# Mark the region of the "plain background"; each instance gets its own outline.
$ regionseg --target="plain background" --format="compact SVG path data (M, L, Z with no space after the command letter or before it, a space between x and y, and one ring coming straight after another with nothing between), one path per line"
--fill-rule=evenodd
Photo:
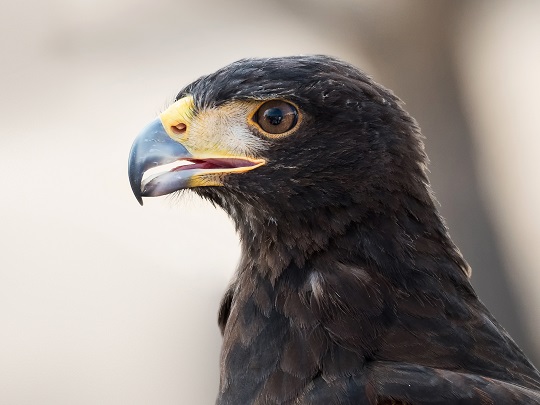
M540 360L540 183L539 178L540 2L521 0L503 1L353 0L231 1L139 0L29 0L2 4L0 12L0 261L0 404L210 404L217 393L220 338L216 323L217 305L238 260L238 245L231 223L224 214L192 196L146 199L142 209L132 196L127 177L127 155L136 133L173 99L178 89L198 77L242 57L321 53L340 57L368 71L376 80L393 89L422 127L430 160L431 180L452 236L473 268L473 283L485 303L533 359Z

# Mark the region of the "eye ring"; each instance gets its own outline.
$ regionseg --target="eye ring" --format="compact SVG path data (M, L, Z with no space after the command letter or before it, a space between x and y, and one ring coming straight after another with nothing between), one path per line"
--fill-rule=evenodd
M283 100L270 100L261 104L252 116L253 121L266 136L273 137L279 137L288 135L299 124L299 115L298 108L291 103Z

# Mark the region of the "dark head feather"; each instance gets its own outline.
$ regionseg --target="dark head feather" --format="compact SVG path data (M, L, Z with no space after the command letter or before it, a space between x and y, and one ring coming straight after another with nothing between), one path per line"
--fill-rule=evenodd
M260 154L268 163L241 176L229 176L222 187L200 187L192 190L223 208L233 218L241 239L243 254L237 275L224 299L219 318L224 337L219 404L366 403L456 403L465 399L504 401L509 398L536 401L540 387L540 375L480 302L468 281L469 268L452 241L435 205L426 174L426 158L418 125L392 93L353 66L327 56L300 56L284 58L240 60L194 82L181 91L178 96L192 95L197 109L213 108L236 100L287 100L299 107L302 117L298 130L289 136L264 141L269 145Z

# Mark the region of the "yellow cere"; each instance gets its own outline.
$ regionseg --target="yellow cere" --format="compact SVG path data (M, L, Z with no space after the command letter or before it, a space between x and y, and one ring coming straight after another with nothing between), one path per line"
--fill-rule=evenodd
M186 138L193 115L194 107L194 101L192 96L187 96L176 101L160 114L159 117L167 134L173 139L178 140L182 140Z
M212 106L195 111L195 104L192 96L187 96L171 104L159 117L168 136L180 143L190 152L195 159L216 158L238 158L252 160L257 164L264 160L257 158L261 151L269 146L267 141L255 135L251 129L248 120L259 103L251 101L235 101L216 106ZM241 172L240 168L236 168L232 171Z

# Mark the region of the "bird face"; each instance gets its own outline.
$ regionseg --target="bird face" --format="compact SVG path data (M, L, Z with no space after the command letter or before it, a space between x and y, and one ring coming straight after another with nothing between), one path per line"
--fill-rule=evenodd
M278 99L266 100L236 100L208 108L197 108L192 95L186 95L175 102L162 113L142 131L133 144L129 162L129 173L132 190L142 205L142 196L158 196L168 194L185 188L206 187L210 186L219 187L225 185L228 176L246 173L268 163L264 152L272 147L272 141L292 135L300 125L302 117L297 106L290 102Z
M421 178L423 155L414 122L400 107L398 99L354 67L334 59L321 56L242 60L195 81L180 92L175 102L146 127L133 143L129 160L129 176L132 190L142 205L142 197L163 195L189 188L221 205L231 195L246 197L250 202L259 199L265 203L264 211L269 212L273 206L282 211L289 207L296 213L300 207L310 208L333 206L364 198L382 183L391 187L403 182L402 172L417 173Z

